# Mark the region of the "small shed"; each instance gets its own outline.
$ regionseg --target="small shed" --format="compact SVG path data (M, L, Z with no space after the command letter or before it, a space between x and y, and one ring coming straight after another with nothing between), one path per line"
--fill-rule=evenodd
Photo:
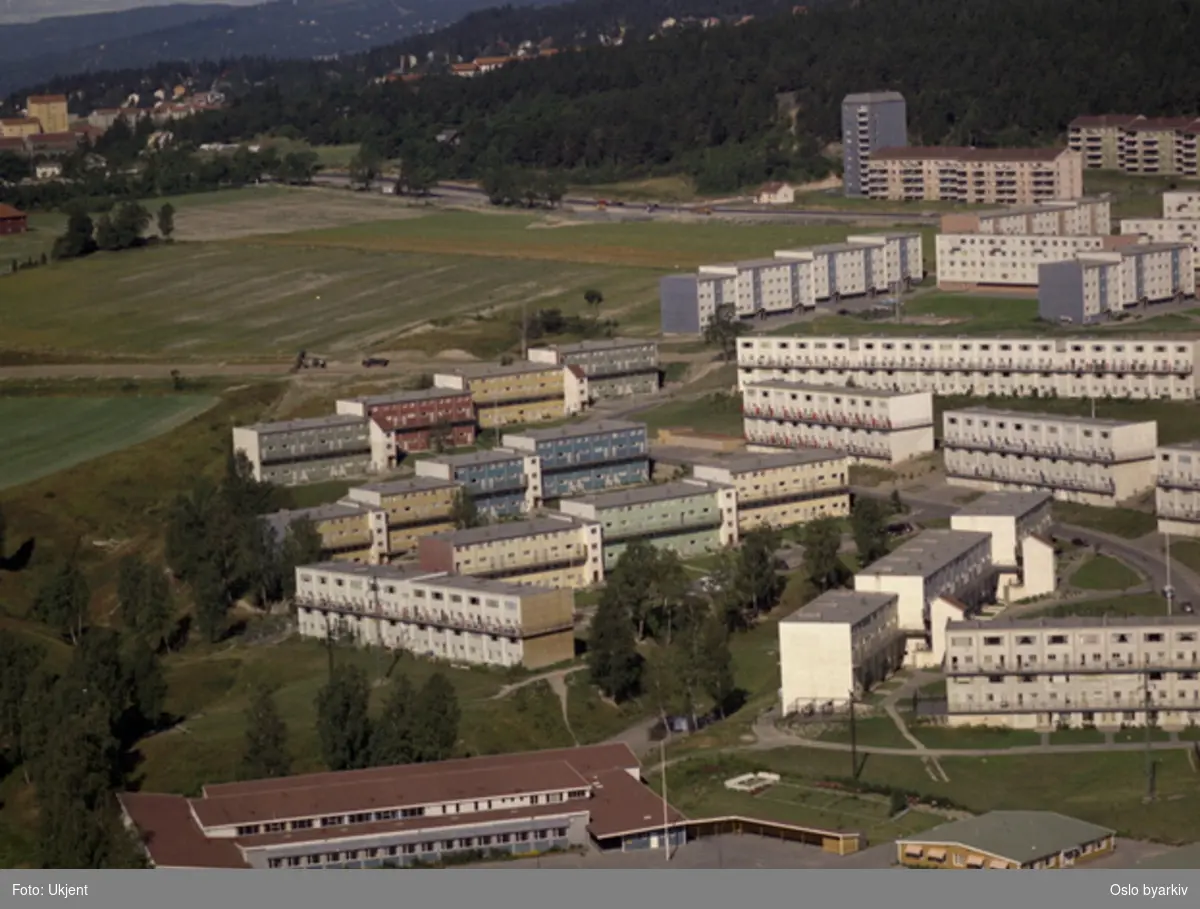
M28 218L27 214L9 205L0 203L0 235L8 235L24 233L28 230Z
M780 182L770 182L761 186L756 197L756 203L764 205L775 205L792 204L795 200L795 189L791 184Z

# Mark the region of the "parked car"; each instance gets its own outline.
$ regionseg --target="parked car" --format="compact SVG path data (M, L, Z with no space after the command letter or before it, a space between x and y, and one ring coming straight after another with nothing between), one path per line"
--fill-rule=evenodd
M376 367L387 367L389 364L389 359L378 357L367 357L362 360L362 366L367 368Z

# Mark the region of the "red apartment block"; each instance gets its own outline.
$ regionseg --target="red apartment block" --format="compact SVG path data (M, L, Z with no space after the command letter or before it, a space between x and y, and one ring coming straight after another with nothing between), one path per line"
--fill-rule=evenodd
M393 436L397 451L412 452L429 450L438 434L445 433L445 444L451 448L474 444L476 432L474 408L471 393L462 390L434 388L425 390L398 392L340 401L336 404L338 414L351 414L369 418L383 431Z

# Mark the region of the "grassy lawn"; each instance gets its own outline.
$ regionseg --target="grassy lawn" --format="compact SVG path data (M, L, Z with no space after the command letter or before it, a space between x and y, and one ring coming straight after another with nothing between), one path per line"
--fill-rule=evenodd
M64 231L67 216L57 213L30 213L28 220L28 229L25 233L0 236L0 276L7 274L14 259L22 262L31 257L37 259L44 253L48 256L58 235Z
M864 833L871 844L916 833L934 827L945 819L925 812L911 811L892 821L888 796L833 790L815 785L816 780L788 773L780 783L757 795L735 792L724 788L724 781L749 770L760 769L751 760L696 758L671 767L667 782L668 800L691 818L742 815L827 830L857 831Z
M693 179L685 176L665 176L626 181L617 183L575 186L570 188L567 195L571 197L581 196L585 198L608 199L636 202L684 203L695 202L698 198Z
M1074 587L1087 590L1124 590L1137 585L1142 581L1141 576L1122 562L1112 557L1100 555L1089 558L1071 575L1069 582Z
M288 488L286 494L291 508L305 508L335 502L344 497L349 489L366 481L333 480L325 482Z
M210 397L183 394L174 396L72 397L21 397L0 399L0 449L5 452L0 466L0 489L32 481L72 466L147 440L176 428L211 407L216 401Z
M1089 170L1084 172L1084 191L1089 195L1104 193L1112 193L1111 212L1115 227L1116 219L1134 217L1162 217L1161 193L1171 188L1190 189L1200 188L1196 181L1174 176L1135 176L1113 171L1097 171Z
M932 682L928 683L920 687L919 692L920 697L924 699L945 699L947 696L947 683L945 678Z
M921 742L931 749L997 749L1036 745L1040 743L1040 736L1032 731L984 727L968 727L954 728L939 726L914 725L911 730Z
M1055 745L1082 744L1102 744L1105 740L1105 734L1096 728L1071 728L1056 730L1050 733L1049 740L1050 744Z
M1112 740L1116 743L1142 743L1146 741L1146 731L1143 727L1135 729L1124 729L1116 731ZM1169 732L1157 727L1150 727L1150 741L1160 742L1169 740Z
M858 464L849 466L849 481L851 485L872 487L896 480L898 475L893 471L875 466Z
M1106 598L1061 604L1027 614L1027 617L1042 617L1053 618L1071 616L1097 617L1102 616L1135 616L1166 615L1166 598L1151 594L1139 594L1129 596Z
M1200 542L1189 540L1180 540L1170 544L1170 556L1194 571L1200 572Z
M669 402L639 413L637 419L646 423L649 432L653 434L664 428L686 427L699 431L740 437L744 431L740 397L717 393L695 400Z
M903 736L890 717L883 715L856 719L854 734L858 745L872 747L911 748L912 744ZM849 743L851 739L851 730L848 720L832 723L817 737L823 741Z
M1157 524L1155 514L1121 508L1104 508L1055 501L1052 507L1055 519L1060 522L1074 525L1128 539L1136 539L1155 531Z
M580 744L587 744L603 741L624 731L645 717L649 708L635 700L619 705L606 701L588 681L587 669L571 674L567 679L567 716L571 731Z

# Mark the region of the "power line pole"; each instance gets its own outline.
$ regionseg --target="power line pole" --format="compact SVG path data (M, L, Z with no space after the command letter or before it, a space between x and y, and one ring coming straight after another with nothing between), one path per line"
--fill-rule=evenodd
M1145 757L1146 793L1144 801L1151 802L1155 800L1155 783L1154 774L1155 770L1151 746L1151 713L1152 701L1149 683L1150 677L1148 672L1144 672L1143 677L1145 714L1144 720L1145 726Z
M856 725L855 702L854 692L851 690L849 701L850 737L850 751L852 763L852 770L851 779L857 780L859 773L859 763L857 757L857 746Z

